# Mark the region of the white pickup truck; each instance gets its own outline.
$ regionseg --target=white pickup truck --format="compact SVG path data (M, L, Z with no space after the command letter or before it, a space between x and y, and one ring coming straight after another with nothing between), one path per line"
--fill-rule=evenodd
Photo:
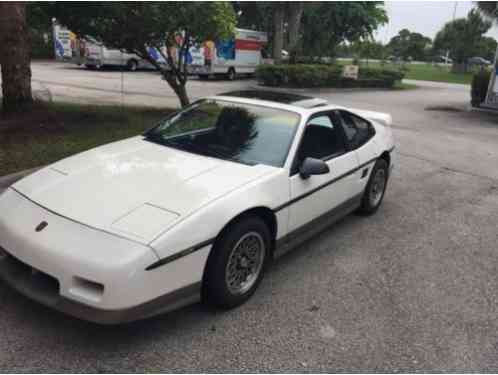
M109 49L99 43L87 40L85 50L85 55L82 60L85 66L90 69L98 69L104 66L122 66L127 68L127 70L132 71L143 68L153 69L153 66L147 61L134 54L132 54L115 49ZM155 60L164 63L164 60L160 54L151 48L150 54Z

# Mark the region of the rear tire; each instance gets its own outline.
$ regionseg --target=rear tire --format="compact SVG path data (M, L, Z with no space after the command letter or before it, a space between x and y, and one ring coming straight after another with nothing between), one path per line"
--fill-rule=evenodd
M387 186L389 169L388 171L388 162L382 158L377 160L370 175L369 180L365 189L361 204L357 212L364 215L371 215L375 213L381 205L385 192Z
M206 274L204 279L203 292L205 299L210 303L220 308L229 309L240 305L250 298L257 288L263 277L270 254L271 239L269 229L262 220L254 216L247 216L238 220L224 231L216 242L207 262Z
M128 70L132 72L136 71L138 68L138 62L136 60L132 59L130 59L127 63L126 65Z

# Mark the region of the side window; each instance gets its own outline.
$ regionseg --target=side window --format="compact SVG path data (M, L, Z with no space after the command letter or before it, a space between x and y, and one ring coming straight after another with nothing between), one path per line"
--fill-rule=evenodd
M308 123L308 126L312 125L321 126L333 129L335 127L334 126L329 116L327 115L321 115L311 119Z
M375 133L373 126L367 121L357 116L345 111L340 111L340 115L342 119L342 125L348 141L350 145L354 149L360 147L367 142Z
M334 121L329 115L320 115L310 119L307 124L305 130L300 146L297 157L297 165L300 165L305 158L309 157L326 160L339 155L345 153L346 151L343 135L337 120Z
M372 125L367 121L357 116L351 115L357 127L361 143L362 144L366 143L367 141L375 135L375 131Z

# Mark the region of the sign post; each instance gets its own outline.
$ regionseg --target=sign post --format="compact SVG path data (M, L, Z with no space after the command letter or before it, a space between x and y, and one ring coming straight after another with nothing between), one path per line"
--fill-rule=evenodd
M356 80L358 79L359 70L359 66L357 65L345 65L342 73L343 77L346 78Z

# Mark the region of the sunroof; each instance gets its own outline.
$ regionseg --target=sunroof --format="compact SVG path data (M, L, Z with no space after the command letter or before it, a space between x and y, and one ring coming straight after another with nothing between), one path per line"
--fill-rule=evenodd
M235 91L224 93L218 95L261 100L276 102L284 104L294 105L305 108L310 108L326 104L326 101L320 99L302 95L274 91L260 90L243 90L239 91Z

